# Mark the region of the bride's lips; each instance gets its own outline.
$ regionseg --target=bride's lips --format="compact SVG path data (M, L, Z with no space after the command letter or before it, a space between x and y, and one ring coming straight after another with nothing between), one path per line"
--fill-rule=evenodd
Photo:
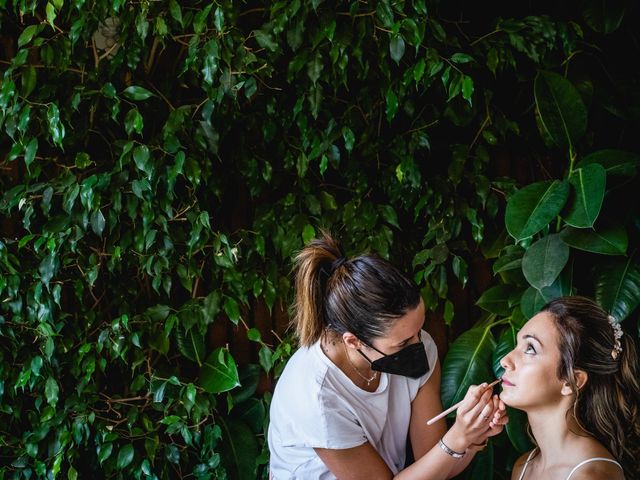
M509 381L504 377L502 377L502 386L514 386L514 384Z

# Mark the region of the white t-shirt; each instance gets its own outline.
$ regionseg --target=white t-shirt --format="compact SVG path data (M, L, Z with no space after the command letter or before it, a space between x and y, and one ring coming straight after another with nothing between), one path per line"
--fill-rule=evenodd
M348 449L369 442L381 456L394 474L404 467L412 403L419 389L430 377L438 358L436 345L428 333L422 331L422 338L431 370L418 379L381 373L378 389L370 393L355 385L322 351L319 342L308 348L304 347L295 352L287 364L276 386L270 409L270 423L268 431L268 441L270 452L270 468L273 480L312 479L336 479L315 452L313 448L336 449Z

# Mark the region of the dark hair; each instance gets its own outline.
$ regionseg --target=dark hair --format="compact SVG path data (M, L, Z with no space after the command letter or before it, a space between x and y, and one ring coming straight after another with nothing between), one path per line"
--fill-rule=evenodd
M557 371L558 378L569 383L576 395L573 413L581 426L607 448L621 463L627 477L632 479L640 469L640 424L638 420L640 396L636 350L633 339L625 333L619 338L620 346L617 350L615 332L606 312L592 300L584 297L572 296L555 299L541 309L552 315L559 333L559 347L561 359ZM588 377L585 384L579 390L575 378L575 370L585 371Z
M308 346L320 339L325 330L329 329L338 333L351 332L367 344L374 338L384 335L395 319L402 316L419 305L420 297L419 289L414 282L405 276L392 264L374 254L365 254L347 259L337 243L329 234L324 232L321 238L313 240L298 253L295 259L295 302L293 306L293 321L301 345Z

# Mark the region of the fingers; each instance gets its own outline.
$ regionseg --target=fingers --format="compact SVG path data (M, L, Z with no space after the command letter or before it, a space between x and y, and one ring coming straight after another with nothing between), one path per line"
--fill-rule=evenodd
M454 426L459 434L471 443L481 443L489 437L496 435L504 429L504 425L508 422L508 418L506 414L506 408L504 404L497 395L493 395L491 389L487 389L487 383L476 386L471 386L467 392L463 401L457 411L456 420Z
M458 409L458 415L465 415L468 413L477 416L489 401L491 397L491 390L485 390L488 384L484 383L477 386L474 385L470 386L462 404Z
M505 405L496 394L493 398L494 411L493 416L490 422L489 427L492 429L499 428L499 430L495 433L499 433L502 429L509 421Z
M473 407L468 410L469 415L476 417L489 417L485 420L489 420L490 417L493 412L492 398L492 394L491 390L486 390L481 393L479 399Z

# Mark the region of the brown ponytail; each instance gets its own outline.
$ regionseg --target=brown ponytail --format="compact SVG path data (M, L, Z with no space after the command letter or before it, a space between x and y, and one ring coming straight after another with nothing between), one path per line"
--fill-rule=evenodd
M313 240L295 256L296 271L295 284L296 295L293 310L293 321L299 341L302 346L308 346L319 340L325 328L324 311L324 291L328 277L331 273L331 266L336 259L343 258L341 250L335 241L324 232L322 238Z
M576 394L576 400L573 413L581 426L607 448L622 465L627 478L634 478L640 469L640 425L638 416L640 408L640 389L638 377L638 361L634 340L625 332L620 339L620 352L612 354L616 348L615 333L606 313L593 301L587 298L574 296L555 299L541 309L552 314L559 332L559 346L561 358L557 373L559 379L569 382ZM584 386L578 390L575 380L574 370L581 370L587 373L588 379Z
M419 291L415 284L390 263L374 254L365 254L347 260L336 241L324 231L321 238L313 240L295 256L295 300L293 306L293 322L301 346L308 346L319 340L326 328L341 334L349 330L366 343L385 333L395 319L416 308L420 300Z

